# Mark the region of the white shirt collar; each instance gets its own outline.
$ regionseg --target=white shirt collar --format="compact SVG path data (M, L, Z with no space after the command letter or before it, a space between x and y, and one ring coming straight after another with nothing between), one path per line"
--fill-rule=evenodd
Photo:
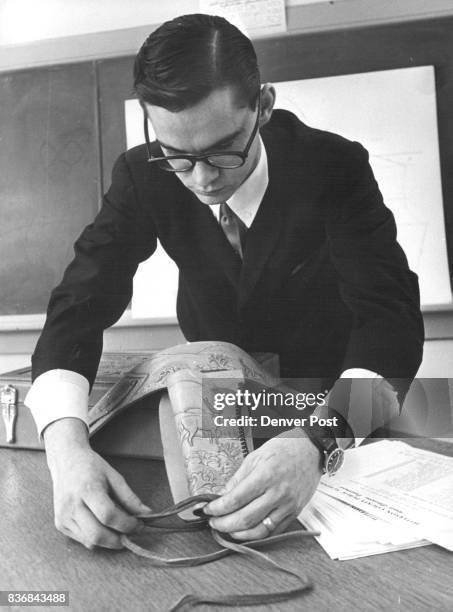
M268 185L268 166L267 157L264 145L260 136L259 140L260 144L260 156L257 165L253 171L248 177L240 186L227 202L229 206L249 229L256 215L263 197ZM219 212L220 204L209 206L218 220Z

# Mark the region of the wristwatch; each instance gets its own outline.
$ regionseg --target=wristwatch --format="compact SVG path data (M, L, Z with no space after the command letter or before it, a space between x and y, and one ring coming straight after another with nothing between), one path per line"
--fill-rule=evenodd
M330 427L324 426L315 423L308 427L303 429L314 445L318 448L321 454L321 465L322 473L331 476L335 475L341 467L344 461L344 450L338 446L334 432Z

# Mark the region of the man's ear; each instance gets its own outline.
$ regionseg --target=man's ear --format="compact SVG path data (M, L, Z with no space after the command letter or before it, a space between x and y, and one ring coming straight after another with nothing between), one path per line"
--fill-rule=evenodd
M274 87L271 83L267 83L262 86L260 94L261 98L261 108L259 124L260 128L264 125L270 120L275 102L276 98L276 92Z

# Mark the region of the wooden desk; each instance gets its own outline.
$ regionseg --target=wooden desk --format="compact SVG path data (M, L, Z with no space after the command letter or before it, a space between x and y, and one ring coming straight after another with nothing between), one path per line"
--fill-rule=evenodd
M88 550L57 532L53 524L51 485L44 454L38 451L16 451L0 448L0 590L70 590L70 610L83 612L106 611L163 612L183 594L196 591L208 593L247 592L291 584L288 580L235 555L208 565L195 568L155 569L147 561L127 551ZM313 581L313 590L292 602L246 608L252 612L291 612L298 609L313 612L375 612L379 611L446 612L453 610L453 554L436 546L397 552L349 561L332 561L313 538L278 544L266 549L276 559L294 569L303 568ZM125 477L134 490L155 509L162 508L171 502L163 462L121 459L110 461ZM157 554L171 556L207 552L215 547L207 534L194 533L154 534L152 547ZM425 441L422 446L453 455L452 445ZM197 610L207 612L210 607L200 606ZM220 612L228 608L216 607Z

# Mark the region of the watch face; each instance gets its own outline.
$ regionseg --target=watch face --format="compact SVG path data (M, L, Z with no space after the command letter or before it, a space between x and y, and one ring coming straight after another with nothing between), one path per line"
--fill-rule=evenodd
M332 476L339 470L343 463L344 459L344 452L341 448L337 448L333 450L327 458L325 469L326 473L330 476Z

